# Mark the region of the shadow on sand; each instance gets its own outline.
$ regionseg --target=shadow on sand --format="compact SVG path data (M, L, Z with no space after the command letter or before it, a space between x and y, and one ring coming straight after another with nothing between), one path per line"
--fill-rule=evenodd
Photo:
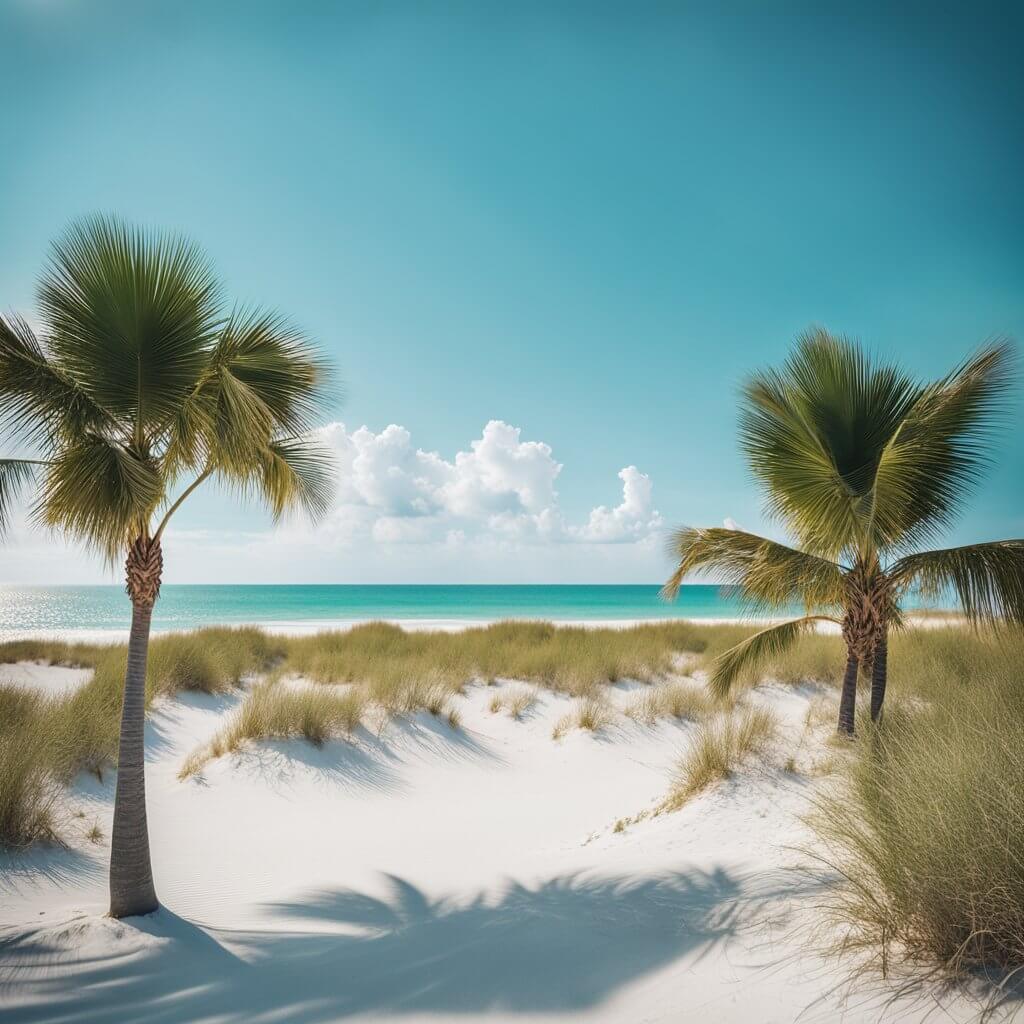
M489 1011L523 1014L576 1012L598 1004L623 986L683 956L700 956L726 940L781 893L751 893L727 872L720 870L642 879L560 876L531 887L513 882L497 894L432 899L402 877L386 876L384 897L347 890L317 891L295 902L270 905L264 909L286 930L206 932L163 909L151 918L120 922L80 918L83 935L40 929L9 937L0 947L0 995L9 1001L5 1021L85 1022L144 1020L157 1023L207 1020L327 1022L359 1014L434 1014L472 1019Z

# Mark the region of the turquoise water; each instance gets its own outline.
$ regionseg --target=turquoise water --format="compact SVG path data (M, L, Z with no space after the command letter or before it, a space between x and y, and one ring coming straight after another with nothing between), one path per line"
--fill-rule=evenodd
M154 610L153 625L156 630L183 629L204 625L246 623L320 625L378 619L403 620L488 620L500 618L539 618L557 620L604 620L739 617L743 606L730 589L712 585L684 586L676 603L661 601L655 585L165 585ZM116 586L0 586L0 635L11 636L42 632L123 631L129 627L130 607L123 589Z
M617 620L687 618L704 619L744 617L744 607L732 588L713 585L685 585L675 603L661 601L656 585L164 585L154 611L153 626L156 631L193 628L201 625L255 623L269 626L314 628L374 619L436 621L480 621L507 618L565 620ZM123 633L129 627L130 605L122 587L115 586L7 586L0 586L0 637L7 638L43 633L106 634Z

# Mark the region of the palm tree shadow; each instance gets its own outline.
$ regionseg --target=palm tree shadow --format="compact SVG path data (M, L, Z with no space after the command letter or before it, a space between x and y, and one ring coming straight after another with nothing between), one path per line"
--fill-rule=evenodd
M3 976L11 992L31 992L33 1005L11 1010L11 1021L116 1021L143 1019L161 1024L213 1017L235 1020L282 1018L314 1024L364 1014L437 1014L471 1019L493 1010L522 1014L576 1012L601 1003L621 987L684 956L701 956L732 937L780 893L751 891L726 870L635 879L564 875L533 885L511 882L500 892L432 898L406 879L384 876L384 896L350 890L318 891L291 902L266 905L264 912L292 930L207 933L163 912L154 918L119 925L141 929L121 949L85 962L72 951L73 964L58 973L52 970L55 954L45 933L23 935L3 952ZM235 951L215 954L211 944Z

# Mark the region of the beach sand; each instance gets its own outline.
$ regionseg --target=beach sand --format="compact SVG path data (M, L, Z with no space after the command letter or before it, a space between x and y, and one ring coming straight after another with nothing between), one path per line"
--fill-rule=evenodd
M115 922L104 915L113 778L80 777L69 795L68 846L0 857L0 1016L5 1021L398 1021L581 1022L585 1024L665 1024L684 1020L734 1022L919 1021L941 1001L945 1020L969 1020L979 1008L959 998L916 989L889 1007L893 984L849 980L848 968L815 954L822 878L793 868L802 858L793 848L814 842L801 820L819 783L771 765L751 768L671 814L654 816L616 832L616 822L654 808L666 793L674 765L697 727L675 722L644 727L622 716L598 735L574 730L555 742L552 727L573 706L570 698L544 691L521 721L488 710L496 688L477 684L455 701L463 720L459 730L425 713L316 748L302 741L262 743L211 763L184 783L175 777L185 756L214 733L243 696L188 695L156 704L147 724L147 780L154 869L163 909L149 918ZM772 707L783 723L782 752L796 748L815 689L766 686L751 698ZM23 681L49 689L69 684L68 670L39 669ZM642 687L625 683L609 689L621 707ZM95 823L105 838L97 845L85 837Z

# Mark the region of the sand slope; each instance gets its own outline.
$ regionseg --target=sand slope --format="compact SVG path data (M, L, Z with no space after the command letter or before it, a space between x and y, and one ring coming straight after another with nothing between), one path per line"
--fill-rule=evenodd
M569 699L545 692L521 722L487 710L494 689L478 685L458 700L462 729L424 715L317 749L300 742L265 744L213 763L198 778L180 783L175 775L186 754L215 731L239 699L191 696L158 706L148 723L150 820L155 872L164 910L148 919L118 923L104 918L107 847L83 838L95 820L108 835L113 780L80 779L72 803L86 814L70 822L71 847L0 859L2 1020L19 1021L330 1021L354 1018L405 1022L430 1021L740 1022L920 1020L936 1006L928 989L889 1007L890 987L859 985L852 1000L842 974L806 950L820 879L790 870L797 858L791 847L809 840L800 820L814 783L776 770L753 770L674 813L614 832L615 821L653 806L665 794L672 765L695 727L677 723L642 727L626 719L599 735L575 732L555 743L551 727L571 706ZM812 692L767 688L758 697L779 712L794 747ZM968 1020L978 1008L955 999L944 1003L945 1019ZM613 698L623 705L634 688L621 685Z

